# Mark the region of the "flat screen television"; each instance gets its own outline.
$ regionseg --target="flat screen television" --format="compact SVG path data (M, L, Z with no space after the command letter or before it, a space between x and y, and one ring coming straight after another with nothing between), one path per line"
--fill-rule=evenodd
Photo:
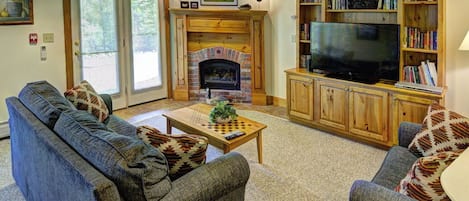
M311 44L310 46L311 60L307 70L314 72L323 72L329 77L367 83L375 83L382 79L394 81L398 81L399 73L399 25L395 24L369 24L347 23L317 22L311 22L310 31L310 38Z

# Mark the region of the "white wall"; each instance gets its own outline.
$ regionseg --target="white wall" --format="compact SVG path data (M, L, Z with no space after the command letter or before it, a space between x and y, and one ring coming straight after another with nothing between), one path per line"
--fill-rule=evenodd
M459 51L458 48L464 37L464 36L469 29L469 22L467 19L467 8L469 8L469 1L465 0L448 0L446 4L447 7L446 12L446 64L446 82L448 87L448 91L446 101L446 106L450 109L469 117L469 94L469 51Z
M42 0L38 1L34 1L34 25L0 25L0 89L0 122L4 122L8 120L8 115L4 99L10 96L17 96L22 87L28 82L40 80L47 80L55 86L61 91L65 90L66 85L65 66L64 41L63 22L62 1L52 0ZM34 46L29 46L29 33L36 33L40 36L38 45ZM54 33L54 43L42 43L42 33ZM47 61L40 61L40 46L46 46L47 52Z
M271 0L269 13L272 23L271 31L272 45L272 53L270 57L266 55L266 59L270 59L272 62L272 85L273 93L268 95L282 98L286 98L286 77L284 70L296 67L296 43L291 41L291 36L296 34L296 19L291 16L296 16L296 1L292 0Z

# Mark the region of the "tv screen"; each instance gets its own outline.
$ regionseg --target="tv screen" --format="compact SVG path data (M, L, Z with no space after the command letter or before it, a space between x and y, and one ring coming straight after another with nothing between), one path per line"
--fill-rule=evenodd
M399 61L399 25L395 24L365 24L343 23L321 22L311 22L310 31L311 49L310 47L311 59L309 70L312 71L318 69L324 72L330 77L368 83L374 83L382 79L397 81L399 75L398 71Z

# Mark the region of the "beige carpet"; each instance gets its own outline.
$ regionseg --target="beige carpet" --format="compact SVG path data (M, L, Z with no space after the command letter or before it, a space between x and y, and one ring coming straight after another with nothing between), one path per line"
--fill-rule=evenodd
M378 149L300 125L292 123L287 120L255 111L238 110L239 114L269 126L263 132L263 150L264 164L257 164L257 147L254 139L234 150L244 155L248 159L251 170L251 175L247 187L246 200L250 201L269 200L294 200L331 201L335 200L342 201L348 200L349 189L354 180L359 179L370 180L379 168L386 152ZM166 121L164 117L159 116L139 122L132 122L136 125L150 125L154 126L162 131L166 131ZM210 146L208 152L208 161L222 154L221 150Z
M238 110L239 114L265 124L269 126L263 131L263 144L264 164L257 164L257 150L255 140L249 142L235 149L248 159L251 170L251 175L247 186L246 201L252 201L308 200L315 201L343 201L348 200L348 191L353 181L357 179L370 180L378 169L385 155L385 151L368 146L293 123L286 120L259 112ZM0 188L7 187L1 190L0 200L4 200L6 193L11 192L11 194L18 193L14 186L8 185L15 182L11 179L11 171L9 147L9 140L1 140L0 145ZM131 122L137 125L151 125L163 131L166 131L166 119L160 115L140 122ZM221 151L210 146L208 152L208 161L222 155ZM11 199L14 195L9 195Z
M10 140L8 139L3 139L5 140L0 140L0 189L12 183L13 183L13 179L11 171L11 161Z

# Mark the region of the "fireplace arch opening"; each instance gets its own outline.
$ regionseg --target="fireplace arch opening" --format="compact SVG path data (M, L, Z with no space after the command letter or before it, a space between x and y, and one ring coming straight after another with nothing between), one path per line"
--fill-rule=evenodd
M240 90L240 64L229 60L223 59L209 59L199 63L200 87L202 89L210 88L211 89L238 90Z

